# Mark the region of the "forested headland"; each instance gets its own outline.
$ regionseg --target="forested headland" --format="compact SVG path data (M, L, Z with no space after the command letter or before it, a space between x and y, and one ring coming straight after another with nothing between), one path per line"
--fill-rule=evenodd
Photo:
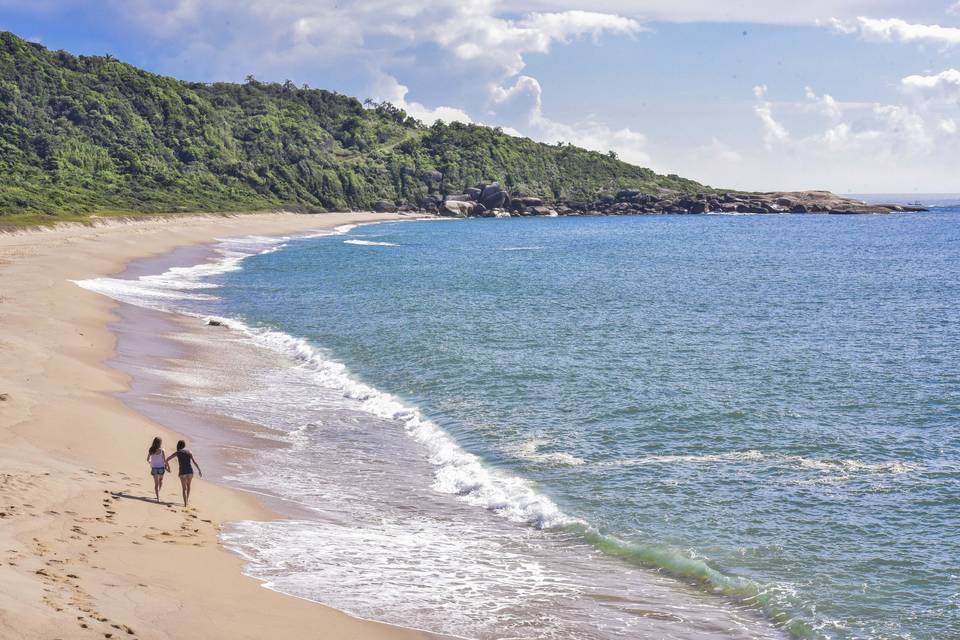
M549 200L589 200L627 188L649 193L701 194L707 187L674 175L666 176L620 161L611 153L597 153L566 144L549 145L509 135L496 128L467 124L421 123L391 104L370 104L330 91L248 79L245 83L193 83L156 75L107 56L79 56L51 50L7 32L0 33L0 216L7 219L58 220L100 212L230 211L284 208L305 211L368 208L380 200L416 206L427 196L457 193L476 183L496 181L512 192L533 194Z

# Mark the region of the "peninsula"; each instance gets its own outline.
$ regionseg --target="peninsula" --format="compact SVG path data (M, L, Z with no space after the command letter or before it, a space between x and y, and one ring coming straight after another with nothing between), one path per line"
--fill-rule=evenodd
M872 205L826 192L750 193L713 188L675 175L664 175L620 161L614 153L601 153L566 144L549 145L510 135L499 129L460 122L423 124L389 103L374 104L324 90L258 81L251 76L244 84L186 82L149 73L108 56L79 56L51 50L4 31L0 42L0 225L49 223L115 214L182 212L279 210L310 212L360 210L428 212L441 215L476 216L740 212L744 213L875 212L914 210L897 205Z

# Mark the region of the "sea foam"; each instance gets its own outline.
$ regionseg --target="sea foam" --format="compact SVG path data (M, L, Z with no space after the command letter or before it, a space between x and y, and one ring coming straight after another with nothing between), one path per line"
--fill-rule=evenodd
M250 326L239 320L228 318L216 318L226 326L244 333L258 344L293 359L302 366L309 368L320 386L338 391L365 413L401 423L407 434L426 448L431 462L436 466L433 488L439 492L458 495L470 503L493 511L514 521L528 524L538 528L553 528L575 523L575 519L563 513L551 499L539 492L531 482L487 467L479 457L464 450L447 432L423 415L421 411L398 398L355 379L344 364L328 358L322 352L306 341L283 332Z
M512 520L540 528L561 527L578 521L564 513L530 481L490 468L477 456L461 448L449 434L414 407L394 396L354 379L345 365L327 356L305 340L280 331L251 326L238 319L206 316L184 308L183 302L215 300L216 296L195 290L214 290L219 286L206 279L241 269L242 260L282 249L292 238L250 237L221 239L214 248L219 259L189 267L174 267L159 275L142 276L136 279L108 278L74 281L79 286L129 304L166 312L174 312L218 322L245 335L258 345L284 355L311 371L318 386L340 392L344 399L368 414L398 422L409 436L425 447L431 461L436 468L433 487L436 491L459 496L468 503L487 509ZM313 238L344 234L361 225L351 224L300 237ZM366 240L346 242L369 244Z
M345 239L344 244L362 246L396 247L400 245L388 242L381 242L364 240L354 239L346 240Z

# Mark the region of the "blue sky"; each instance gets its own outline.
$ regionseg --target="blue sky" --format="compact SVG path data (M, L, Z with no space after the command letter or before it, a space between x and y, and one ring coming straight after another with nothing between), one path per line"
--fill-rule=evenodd
M509 132L549 142L570 142L602 151L615 150L622 158L667 173L676 173L719 186L752 189L826 188L840 192L960 192L960 173L955 168L960 139L960 0L807 0L801 3L766 0L576 0L407 0L0 0L0 28L58 49L87 54L110 54L149 70L186 79L240 81L250 73L262 80L291 80L352 95L392 101L423 120L465 120L500 126Z

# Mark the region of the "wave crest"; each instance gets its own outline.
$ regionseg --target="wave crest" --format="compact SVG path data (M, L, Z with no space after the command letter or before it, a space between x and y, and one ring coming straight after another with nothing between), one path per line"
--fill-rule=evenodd
M351 239L346 241L345 239L344 244L363 246L373 246L392 247L396 247L400 245L388 242L382 242L362 240Z

